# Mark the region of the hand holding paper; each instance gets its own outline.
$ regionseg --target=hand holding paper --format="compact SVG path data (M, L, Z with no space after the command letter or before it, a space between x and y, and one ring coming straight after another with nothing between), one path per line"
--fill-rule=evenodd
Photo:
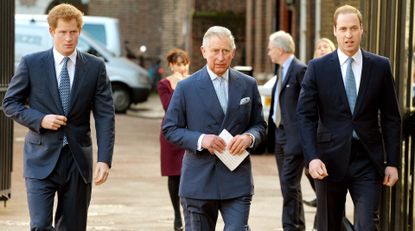
M215 152L216 156L232 171L238 167L239 165L249 154L246 150L241 153L243 154L237 155L232 155L229 151L229 144L233 137L225 128L220 134L219 137L220 137L224 140L227 145L224 151L220 153L216 151Z

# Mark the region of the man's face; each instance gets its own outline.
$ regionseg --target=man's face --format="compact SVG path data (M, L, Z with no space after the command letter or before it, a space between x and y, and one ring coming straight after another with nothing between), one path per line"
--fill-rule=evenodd
M337 39L338 47L342 52L349 56L353 55L358 51L363 33L363 29L360 23L357 15L353 13L346 13L344 14L339 14L337 18L337 24L334 28L334 35Z
M275 46L270 42L268 44L267 53L270 58L272 63L277 64L281 64L280 62L280 58L283 52L282 53L282 49Z
M74 19L69 20L71 21L66 21L62 19L58 19L56 28L49 28L49 31L53 39L55 49L61 54L65 56L68 56L73 53L76 48L78 41L79 36L81 31L78 27L77 21Z
M200 47L204 58L206 59L209 69L219 76L222 76L225 72L230 66L235 54L235 49L232 49L230 43L229 39L225 38L221 38L213 36L210 39L207 47Z

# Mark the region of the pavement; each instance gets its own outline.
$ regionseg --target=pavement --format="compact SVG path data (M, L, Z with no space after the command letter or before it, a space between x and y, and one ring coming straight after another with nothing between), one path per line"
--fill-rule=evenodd
M108 181L102 186L93 186L92 199L89 210L88 221L88 231L166 231L173 230L173 213L168 194L166 177L160 177L159 142L160 122L164 113L157 95L153 93L147 102L135 105L125 114L116 114L116 138L112 169ZM252 155L253 171L255 187L255 193L251 207L249 225L253 231L282 231L281 220L282 201L274 155L270 154ZM14 155L12 179L12 198L7 202L6 207L0 207L0 231L25 231L29 229L29 220L24 182L22 175L22 156L24 136L27 128L15 123L14 132ZM311 230L315 212L315 208L305 206L306 230ZM303 198L307 200L313 199L315 195L304 176L302 182ZM223 223L220 217L215 231L223 230ZM347 216L352 218L352 208L347 207Z

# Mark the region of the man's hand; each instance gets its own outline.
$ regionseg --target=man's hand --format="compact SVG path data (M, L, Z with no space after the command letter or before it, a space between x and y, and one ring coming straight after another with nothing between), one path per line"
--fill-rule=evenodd
M94 174L94 180L96 185L100 185L106 182L107 179L109 174L109 167L107 163L101 162L97 162L96 167Z
M320 180L328 176L327 170L325 164L319 159L313 159L309 164L309 172L313 179L317 179Z
M385 175L383 183L385 186L389 186L390 187L394 186L396 182L397 182L399 178L398 173L397 167L387 166L385 170Z
M216 135L208 134L204 136L202 140L202 147L206 149L212 154L214 154L214 151L223 152L224 148L225 150L226 145L225 141L220 137Z
M65 126L67 121L67 119L65 116L52 114L49 114L44 117L43 118L41 122L41 127L45 129L54 130L58 130L61 126Z
M243 134L241 135L237 135L233 137L229 144L229 152L233 155L240 155L252 144L253 140L251 136L247 134Z

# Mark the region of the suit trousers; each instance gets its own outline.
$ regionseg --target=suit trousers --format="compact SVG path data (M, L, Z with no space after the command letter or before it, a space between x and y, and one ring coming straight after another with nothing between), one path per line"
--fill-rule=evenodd
M62 148L57 164L53 171L47 178L43 179L25 178L27 193L27 197L30 216L30 226L32 231L47 231L52 230L79 231L86 230L87 220L87 211L89 206L91 195L91 183L86 184L80 174L68 145ZM58 201L55 216L55 229L52 225L52 216L55 193L57 193L57 197Z
M345 205L347 190L350 194L355 207L354 222L354 231L368 231L379 230L379 206L382 187L382 179L369 157L367 152L359 140L353 139L351 151L351 156L347 173L344 179L339 182L332 182L325 180L315 180L317 196L317 226L319 231L332 231L341 230L342 217L344 216Z
M284 130L281 126L275 129L275 153L280 183L283 199L283 206L282 223L284 231L300 231L305 230L305 223L304 210L302 200L301 182L304 166L304 157L302 153L287 153L284 147L286 143L286 139Z
M250 231L248 223L249 214L252 196L244 196L236 198L223 200L204 200L181 197L181 202L184 210L185 218L185 231L215 231L216 224L218 216L218 211L220 211L222 217L225 225L224 227L224 231Z

